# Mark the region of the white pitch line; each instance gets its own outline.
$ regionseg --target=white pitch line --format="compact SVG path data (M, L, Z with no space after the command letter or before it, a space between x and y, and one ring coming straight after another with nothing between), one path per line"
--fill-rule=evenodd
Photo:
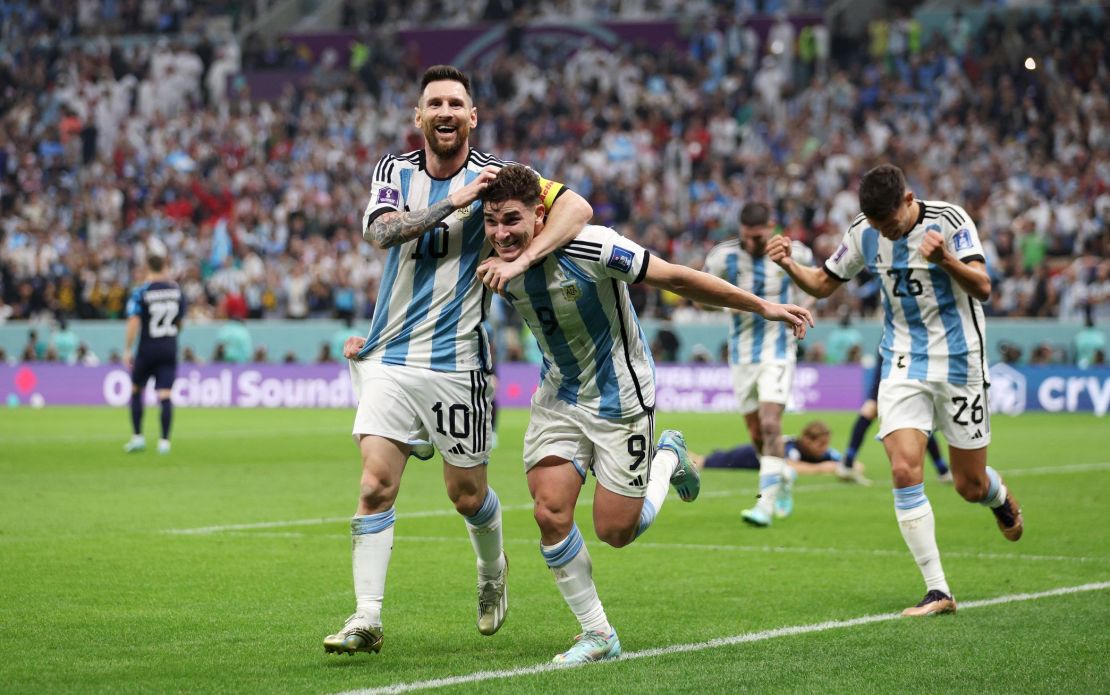
M350 521L351 517L330 517L325 518L247 523L176 529L166 529L161 532L173 535L202 535L227 532L299 526L309 526L341 523ZM457 516L458 512L452 508L397 513L397 518L401 520L406 519L451 516ZM534 508L529 504L502 505L502 512L530 511ZM700 497L711 498L726 497L738 494L734 491L718 491L705 492ZM589 498L578 501L577 508L591 507L592 502Z
M661 543L637 541L635 547L663 550L715 551L732 552L837 555L854 555L904 557L908 554L906 550L791 546ZM942 554L947 558L960 558L980 560L1067 562L1093 563L1110 562L1110 557L1048 555L954 551L946 551ZM349 534L308 534L299 532L227 531L228 535L262 538L350 540ZM460 534L459 536L419 536L397 535L394 542L469 543L469 538ZM536 546L539 541L535 539L506 538L503 542L507 544Z
M1110 469L1110 462L1102 462L1100 463L1074 464L1028 468L1021 468L1008 470L1004 471L1006 476L1039 475L1050 475L1060 473L1083 472L1090 471L1105 470Z
M337 517L249 523L178 529L167 529L162 532L174 535L201 535L226 532L299 526L308 526L345 523L351 522L351 516ZM448 516L457 516L458 512L454 508L448 509L429 510L397 513L396 518L400 520L406 519ZM520 505L502 505L502 511L513 511L530 510L534 508L532 504Z
M200 535L224 532L297 526L309 526L348 522L351 517L330 517L324 518L208 526L204 527L176 529L165 529L164 533L176 535ZM1009 470L1005 476L1034 475L1048 475L1110 469L1110 462L1081 464ZM397 513L397 519L438 517L443 516L453 516L458 514L453 508ZM834 489L850 489L854 486L841 482L797 486L794 492L820 491ZM720 498L748 494L742 490L713 490L702 492L701 498ZM532 504L504 505L502 511L523 511L532 509ZM583 499L578 502L577 507L589 507L593 500ZM888 485L889 483L882 482L878 485Z
M903 617L897 612L871 615L845 620L835 620L805 625L792 626L713 639L704 642L680 644L625 653L617 660L595 664L599 666L612 664L630 660L701 651L722 647L869 624L897 620ZM463 684L512 678L583 666L548 663L533 666L493 671L482 671L464 675L395 684L383 687L345 691L338 695L381 695L401 693L425 689L433 689ZM987 599L969 601L958 604L961 611L977 608L1099 590L1110 588L1110 582L1098 582L1031 593L1013 594Z

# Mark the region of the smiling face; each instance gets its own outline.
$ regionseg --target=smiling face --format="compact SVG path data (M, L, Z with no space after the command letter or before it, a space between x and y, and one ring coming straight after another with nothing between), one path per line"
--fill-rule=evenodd
M415 112L415 125L422 130L428 146L432 153L442 159L450 159L467 145L470 132L477 124L477 112L463 84L453 80L438 80L429 83L425 88Z
M542 203L535 206L529 206L519 200L509 199L496 202L484 202L483 207L484 223L486 236L495 251L502 260L509 262L516 260L531 242L537 232L542 228L545 209Z

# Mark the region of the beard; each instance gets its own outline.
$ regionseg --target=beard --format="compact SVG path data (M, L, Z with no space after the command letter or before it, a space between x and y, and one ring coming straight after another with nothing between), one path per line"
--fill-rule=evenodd
M441 144L438 138L438 134L435 128L437 124L432 124L425 127L424 132L426 142L433 153L438 157L444 159L451 159L460 151L467 142L469 133L469 129L465 123L456 123L455 139L453 143L449 144Z

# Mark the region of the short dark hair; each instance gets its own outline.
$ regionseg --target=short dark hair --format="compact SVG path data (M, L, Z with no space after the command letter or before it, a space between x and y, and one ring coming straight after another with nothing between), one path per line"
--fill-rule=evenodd
M867 172L861 181L859 192L860 207L865 216L873 220L886 220L893 215L901 203L906 189L906 180L901 169L888 163L876 167Z
M763 225L768 223L770 219L771 213L770 207L765 203L756 201L745 203L740 214L740 225L753 227Z
M147 262L148 267L151 271L156 273L162 271L165 264L165 260L162 256L154 255L148 255Z
M453 66L452 65L433 65L426 70L422 78L421 85L421 94L431 82L448 80L460 83L464 88L469 96L471 92L470 87L470 81L466 74Z
M502 168L481 194L481 198L484 203L499 203L509 200L518 200L527 206L537 205L541 199L541 189L538 175L530 168L520 164L509 164Z

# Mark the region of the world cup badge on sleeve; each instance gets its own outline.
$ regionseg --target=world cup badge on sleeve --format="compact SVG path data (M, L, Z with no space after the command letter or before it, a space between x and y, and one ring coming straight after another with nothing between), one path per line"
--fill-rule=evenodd
M395 207L399 204L399 191L395 188L387 186L383 186L378 192L376 198L376 204L381 205L389 205Z
M628 273L631 269L633 261L634 255L632 251L618 246L613 246L610 256L607 262L607 266L621 272Z

